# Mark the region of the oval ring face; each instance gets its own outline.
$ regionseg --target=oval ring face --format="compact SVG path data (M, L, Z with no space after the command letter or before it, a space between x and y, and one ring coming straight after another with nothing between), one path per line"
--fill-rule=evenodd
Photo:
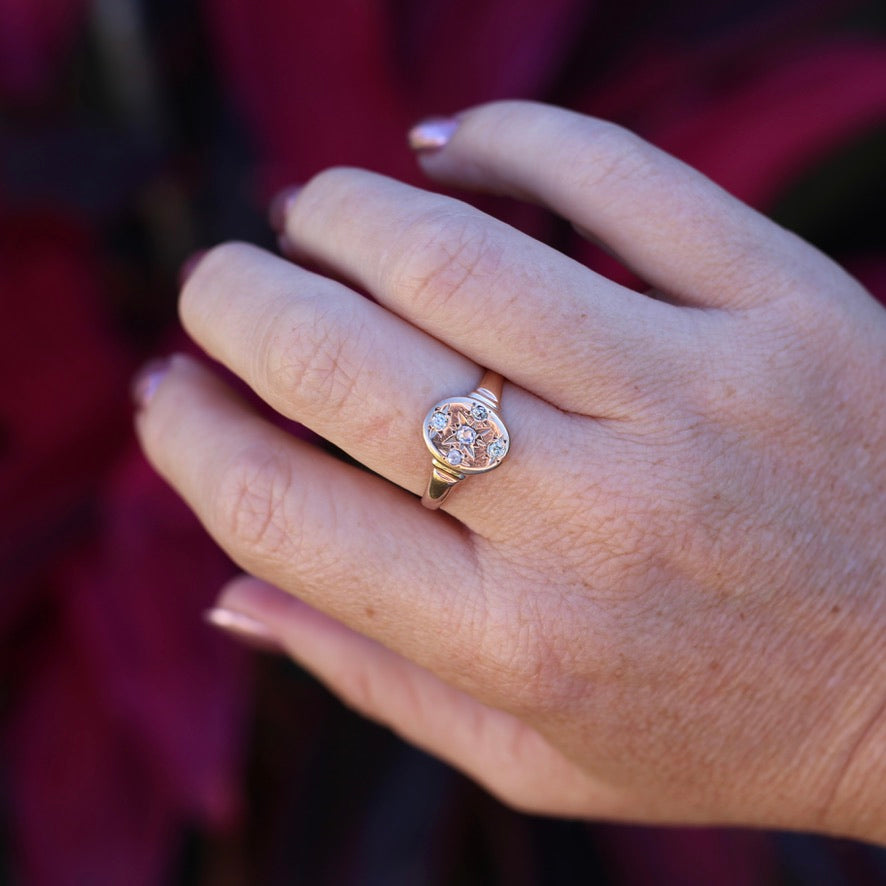
M457 472L466 474L486 472L497 467L508 453L509 439L506 427L496 413L478 400L471 397L454 397L438 402L428 413L423 424L423 435L428 449L435 458Z

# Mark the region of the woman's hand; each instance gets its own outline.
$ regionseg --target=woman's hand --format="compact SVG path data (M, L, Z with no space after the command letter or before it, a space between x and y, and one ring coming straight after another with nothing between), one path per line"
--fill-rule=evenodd
M470 774L512 805L548 813L662 822L735 823L818 830L886 841L886 314L858 284L818 251L743 205L688 167L615 126L548 107L512 101L466 112L444 147L421 156L425 171L440 182L519 196L546 204L599 241L655 288L652 297L629 291L468 205L357 169L329 169L288 201L283 222L291 258L325 269L322 275L243 243L218 246L200 261L182 289L181 318L193 338L280 412L314 429L380 476L347 465L263 421L207 370L182 357L151 377L136 424L147 455L249 576L236 581L222 594L220 615L275 640L349 703ZM418 500L431 470L420 423L435 400L472 391L487 366L506 377L501 413L511 433L511 453L499 470L461 483L439 513L424 510Z

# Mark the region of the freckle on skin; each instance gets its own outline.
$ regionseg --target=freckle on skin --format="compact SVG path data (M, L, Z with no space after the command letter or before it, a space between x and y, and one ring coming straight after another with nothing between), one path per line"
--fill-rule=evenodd
M372 607L368 606L365 609L365 614L367 618L373 618L375 614L375 610Z
M831 614L836 614L840 612L842 608L838 605L834 605L831 610Z

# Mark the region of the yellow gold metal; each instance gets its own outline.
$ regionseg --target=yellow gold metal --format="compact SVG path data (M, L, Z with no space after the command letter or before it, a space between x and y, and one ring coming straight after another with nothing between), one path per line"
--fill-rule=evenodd
M438 508L455 484L464 479L465 475L454 472L448 467L435 458L432 462L432 469L427 490L422 500L424 505L432 509Z

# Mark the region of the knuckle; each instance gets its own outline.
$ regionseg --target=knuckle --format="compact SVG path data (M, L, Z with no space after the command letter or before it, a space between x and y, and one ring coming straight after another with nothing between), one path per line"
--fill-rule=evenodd
M344 667L330 679L330 683L345 704L361 715L373 718L379 718L379 706L378 689L373 675L367 668L359 666Z
M549 614L544 599L534 594L527 594L516 607L512 605L501 623L487 625L480 648L479 663L490 685L500 686L505 705L513 711L529 714L539 714L551 705L559 693L558 686L563 675L562 655L558 650L564 647L556 641L555 632L545 623Z
M788 293L795 282L791 269L785 265L776 245L760 238L759 233L734 217L734 211L728 204L731 199L724 196L722 203L707 204L705 210L697 210L695 219L687 220L687 227L691 227L693 241L709 244L705 248L696 250L696 274L706 287L729 292L736 305L741 305L761 298L767 301Z
M392 698L398 699L394 707L408 710L414 722L430 724L435 721L435 712L429 708L427 696L417 688L409 673L382 673L370 663L345 662L329 677L328 684L346 705L361 715L394 728L400 726L395 717L391 717L392 709Z
M293 499L294 486L292 466L289 460L280 453L264 448L251 447L239 452L223 474L215 490L213 509L216 524L220 526L222 534L232 539L237 548L243 550L249 558L262 561L289 562L295 555L300 532L294 515L300 511Z
M469 289L491 287L504 270L505 259L504 248L486 220L463 208L457 207L432 212L416 221L412 226L409 243L391 264L392 288L409 293L410 299L421 310L428 315L457 309L458 299Z
M839 333L832 327L825 335L800 311L779 321L771 308L733 332L729 339L715 344L708 355L708 371L684 378L682 421L685 440L696 444L704 442L722 447L738 433L752 433L769 439L788 438L801 429L805 414L819 414L816 405L825 397L833 380L827 372ZM808 322L811 326L808 337L804 327Z
M514 603L497 587L490 588L481 580L475 593L465 594L453 592L446 606L449 613L449 633L455 640L452 651L452 662L459 669L471 674L476 685L484 691L491 692L507 706L517 703L524 687L532 682L533 663L532 621L522 619Z
M624 184L656 178L661 172L655 149L630 131L614 124L601 121L593 121L589 139L586 121L578 121L574 140L564 149L562 162L565 168L567 180L575 181L578 191L592 190L604 194L614 187L613 199L617 199L622 193Z
M310 418L318 409L336 410L345 406L354 396L364 364L368 358L365 330L350 317L317 299L312 305L300 304L298 317L266 324L268 339L256 350L264 364L259 371L266 381L267 387L288 404L298 404L299 417Z

